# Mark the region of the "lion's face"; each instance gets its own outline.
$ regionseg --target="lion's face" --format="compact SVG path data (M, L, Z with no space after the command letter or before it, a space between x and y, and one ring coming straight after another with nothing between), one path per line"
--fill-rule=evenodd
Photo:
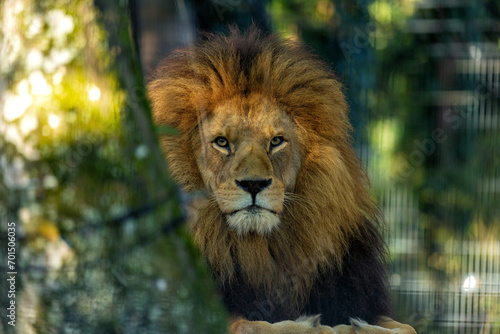
M196 159L203 181L215 199L229 226L239 234L254 232L261 234L267 234L280 223L280 215L284 207L285 194L293 190L301 162L301 155L295 127L291 117L270 102L259 95L248 97L236 97L219 105L210 116L206 117L200 124L200 138L199 149L195 153Z

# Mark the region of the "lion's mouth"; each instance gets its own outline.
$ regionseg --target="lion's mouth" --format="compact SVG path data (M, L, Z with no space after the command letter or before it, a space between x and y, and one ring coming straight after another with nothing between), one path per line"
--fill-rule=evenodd
M257 205L253 204L252 205L245 207L241 209L236 210L228 214L231 216L239 212L246 212L250 214L257 214L261 212L262 211L267 211L276 215L278 214L274 211Z
M241 235L252 232L255 232L262 235L268 235L272 231L274 227L278 225L280 221L279 215L274 211L254 204L234 211L226 215L228 224L237 234Z

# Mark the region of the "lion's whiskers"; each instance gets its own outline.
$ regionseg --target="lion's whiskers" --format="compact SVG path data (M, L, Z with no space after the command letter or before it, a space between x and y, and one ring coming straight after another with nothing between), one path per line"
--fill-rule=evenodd
M306 196L305 196L290 192L285 192L285 202L288 201L306 201L308 200Z

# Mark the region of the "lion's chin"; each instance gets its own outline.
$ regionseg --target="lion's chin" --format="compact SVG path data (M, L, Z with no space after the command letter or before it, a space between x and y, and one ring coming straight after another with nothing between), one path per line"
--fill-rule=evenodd
M241 235L246 234L252 232L257 233L262 235L266 235L270 234L273 228L279 224L279 218L277 214L267 210L263 209L259 210L241 210L233 213L227 216L227 220L229 227L233 229L236 233Z

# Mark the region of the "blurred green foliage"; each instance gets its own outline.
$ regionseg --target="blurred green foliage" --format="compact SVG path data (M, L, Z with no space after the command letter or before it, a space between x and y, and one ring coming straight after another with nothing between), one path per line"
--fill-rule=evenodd
M35 333L223 333L226 329L226 315L204 264L188 238L184 227L178 228L182 220L176 194L162 155L158 148L136 50L131 42L128 6L122 2L80 0L71 2L56 0L39 2L25 0L2 2L0 9L3 24L0 42L2 53L1 81L2 95L0 133L2 176L0 180L0 232L5 232L7 221L17 222L17 327L8 326L4 307L1 312L4 332ZM2 285L1 304L7 306L7 294ZM1 258L6 259L6 249L1 248ZM6 269L1 271L1 280L5 280Z
M500 56L497 24L500 20L500 4L494 0L474 3L400 1L295 1L269 0L268 5L274 29L310 45L333 67L344 83L351 109L351 119L356 129L354 137L359 156L366 165L376 195L390 228L387 239L391 249L396 318L412 323L419 333L454 333L465 330L475 333L494 333L500 328L498 308L491 306L498 302L498 265L500 258L497 248L500 225L498 178L500 171L500 137L498 133L498 63ZM471 292L463 278L479 276L484 280L477 295Z

